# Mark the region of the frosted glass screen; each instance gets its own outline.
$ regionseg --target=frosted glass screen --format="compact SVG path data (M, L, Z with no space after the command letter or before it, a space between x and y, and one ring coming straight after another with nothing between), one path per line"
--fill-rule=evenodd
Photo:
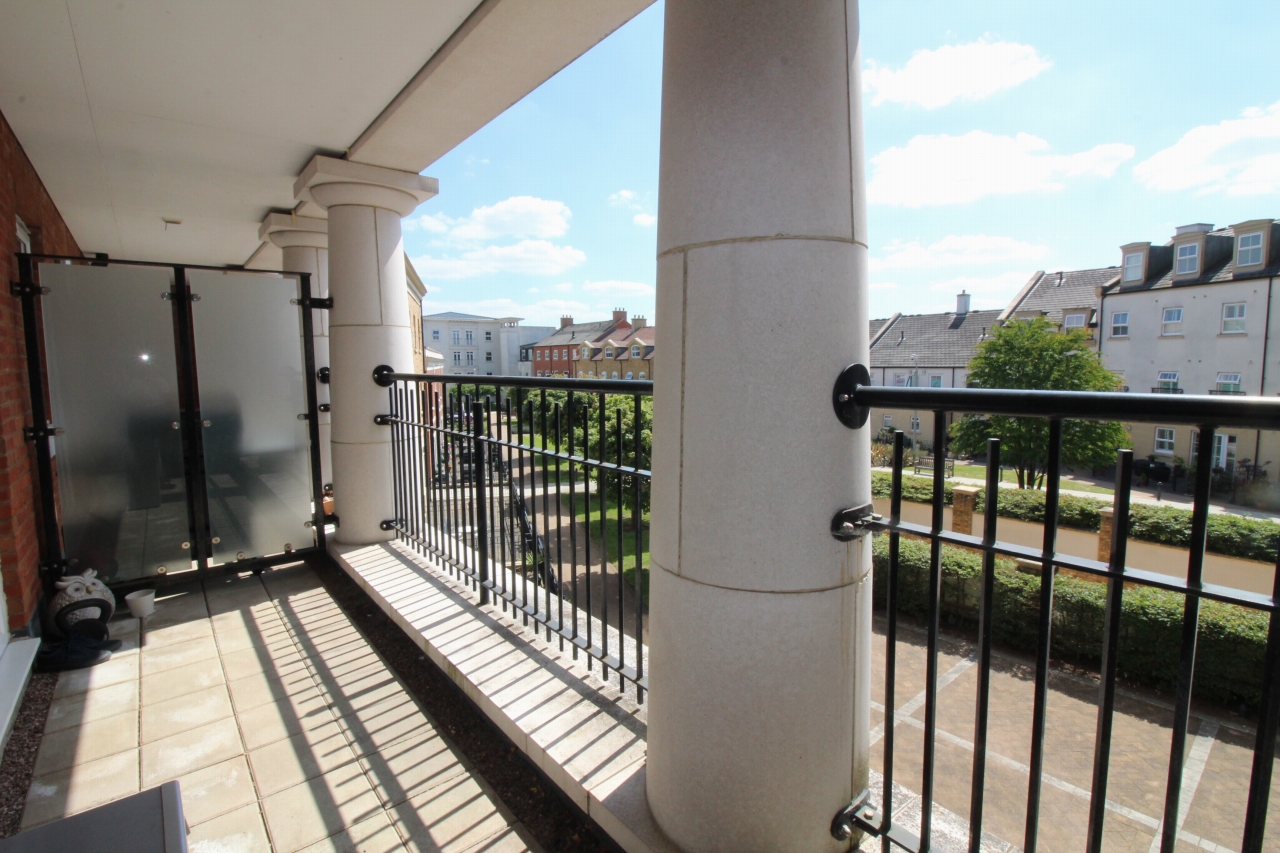
M188 276L192 292L200 297L193 309L201 414L206 423L203 433L206 477L215 564L312 547L310 471L308 423L298 417L307 411L299 308L289 303L298 296L296 279L251 274L192 271Z
M66 554L77 562L72 571L93 568L112 583L191 568L190 534L180 429L176 428L180 416L171 303L161 298L171 287L172 270L159 268L41 264L40 283L51 291L41 299L53 423L65 431L53 441Z

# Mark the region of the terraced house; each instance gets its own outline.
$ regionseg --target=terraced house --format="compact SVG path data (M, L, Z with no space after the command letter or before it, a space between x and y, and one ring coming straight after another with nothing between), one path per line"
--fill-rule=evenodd
M571 354L577 357L571 368L571 375L578 378L591 378L637 380L654 379L656 328L647 325L646 317L633 317L629 327L619 325L614 331L588 343L584 343L572 350Z

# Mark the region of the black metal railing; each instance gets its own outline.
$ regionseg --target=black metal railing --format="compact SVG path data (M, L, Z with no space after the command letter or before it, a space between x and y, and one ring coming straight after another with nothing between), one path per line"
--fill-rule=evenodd
M871 407L933 411L936 448L946 447L948 413L993 414L1048 419L1047 464L1042 548L1038 549L997 541L1001 439L987 441L985 522L981 536L944 531L944 471L934 469L930 525L907 523L902 518L903 433L895 433L890 517L867 516L867 507L853 513L866 517L862 530L888 534L883 790L876 810L869 790L834 818L832 834L846 838L856 828L881 837L884 850L927 851L935 840L932 823L937 765L939 650L943 543L980 551L982 564L976 657L977 675L968 850L978 853L982 839L990 709L996 557L1020 558L1040 565L1029 772L1023 851L1035 853L1039 839L1056 570L1063 567L1107 582L1092 772L1085 848L1091 853L1102 852L1116 703L1122 605L1128 587L1168 590L1184 597L1178 662L1159 849L1173 853L1182 826L1179 818L1202 601L1225 602L1268 614L1266 650L1241 849L1246 853L1262 853L1280 712L1280 566L1269 596L1203 582L1213 454L1198 455L1186 579L1127 568L1133 452L1118 450L1112 543L1107 563L1063 554L1057 550L1059 490L1064 418L1197 425L1201 447L1211 446L1217 428L1234 427L1274 430L1280 427L1280 402L1274 399L995 390L872 387L864 367L855 364L843 373L832 395L837 415L850 428L864 425ZM895 688L898 627L900 538L905 535L929 541L922 772L919 836L893 821Z
M1178 395L1186 393L1184 389L1174 386L1157 386L1151 388L1151 394L1173 394Z
M387 373L379 378L389 389L390 413L380 421L392 427L396 517L384 523L408 545L439 560L453 575L477 592L479 605L493 604L559 642L560 650L585 655L589 670L598 661L606 683L611 673L643 703L646 690L647 513L652 381L447 376Z
M1224 389L1218 388L1216 389L1209 389L1207 394L1217 396L1246 396L1246 391L1235 389Z

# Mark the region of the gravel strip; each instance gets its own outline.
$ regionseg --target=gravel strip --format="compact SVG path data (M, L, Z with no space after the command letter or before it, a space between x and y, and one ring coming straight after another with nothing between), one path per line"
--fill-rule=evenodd
M331 595L454 744L547 853L612 853L620 848L558 790L462 692L345 573L323 558L309 561Z
M21 824L26 798L42 737L48 711L58 679L57 673L31 675L0 765L0 838L6 838L18 833Z

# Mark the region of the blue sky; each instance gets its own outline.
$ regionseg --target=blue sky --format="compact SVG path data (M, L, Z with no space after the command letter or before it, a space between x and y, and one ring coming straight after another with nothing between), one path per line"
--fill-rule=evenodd
M1168 240L1176 226L1197 221L1225 225L1253 218L1280 217L1280 70L1271 41L1280 29L1280 3L1131 3L921 2L904 16L901 5L880 0L861 4L872 316L949 310L961 288L974 294L974 308L1001 308L1034 271L1116 265L1123 242ZM405 221L405 248L429 286L424 308L525 317L529 323L552 324L564 312L581 321L605 317L616 306L653 319L663 10L660 1L425 171L440 180L441 193Z

